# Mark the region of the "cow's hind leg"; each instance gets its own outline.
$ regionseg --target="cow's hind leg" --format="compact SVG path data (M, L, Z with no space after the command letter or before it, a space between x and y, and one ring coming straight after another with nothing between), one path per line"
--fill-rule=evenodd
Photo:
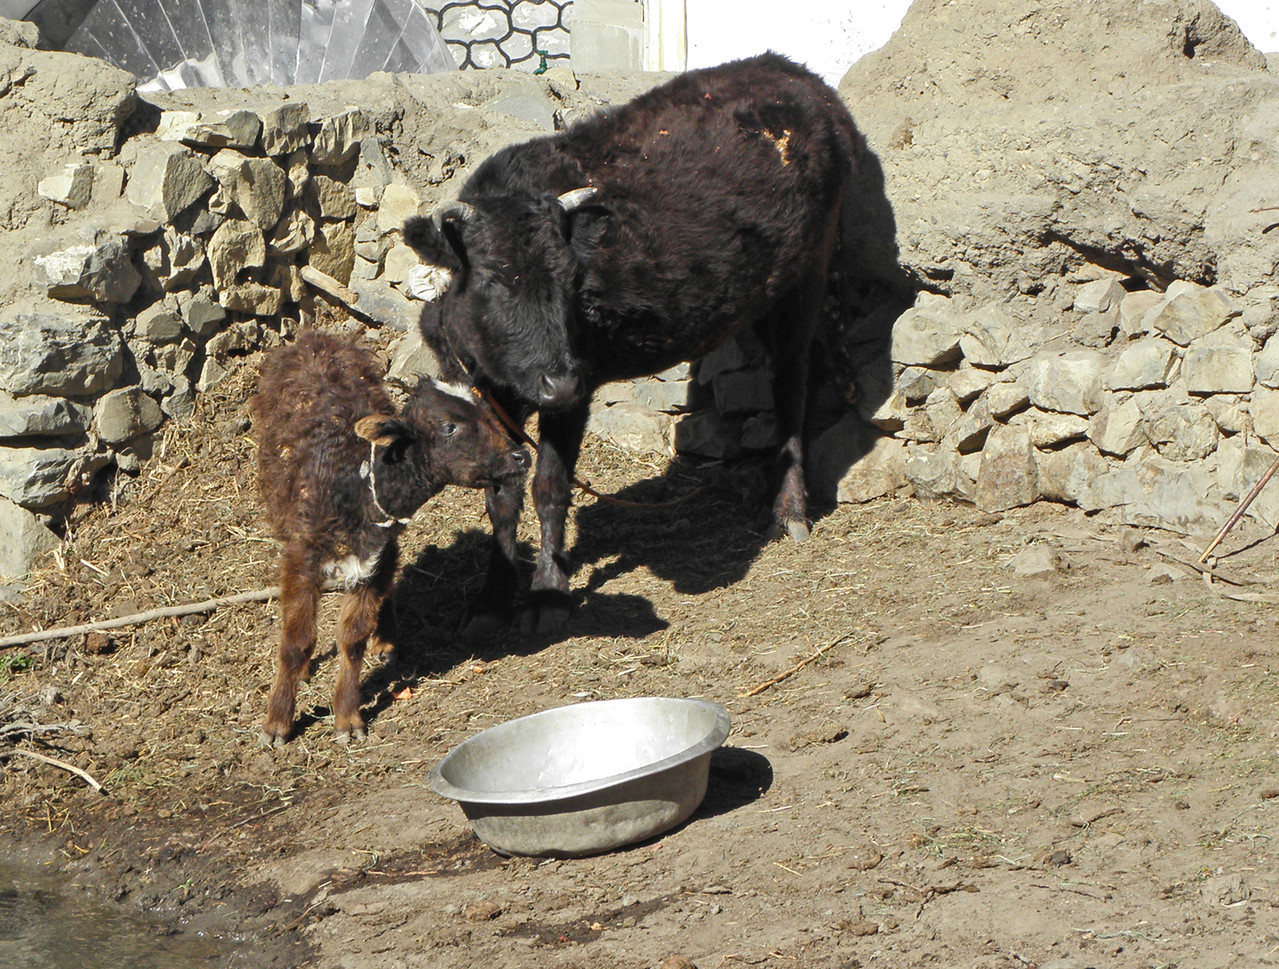
M299 547L286 545L281 551L280 578L280 601L281 631L274 684L268 703L268 709L261 736L262 743L269 746L280 746L286 741L292 728L298 682L306 678L316 640L316 621L320 592L318 573L306 552Z
M541 530L539 555L531 584L529 600L520 624L524 632L545 632L561 626L568 620L572 603L569 591L569 568L565 548L565 526L571 498L571 485L589 413L589 401L568 410L542 413L539 420L540 438L537 463L533 485L533 495Z
M369 637L376 632L382 604L389 593L398 557L398 545L393 539L383 550L373 574L367 581L348 592L343 601L337 625L337 642L339 666L333 701L335 739L341 744L366 737L365 724L359 712L359 687L364 655Z
M811 347L827 289L827 259L820 259L787 299L783 299L770 322L772 330L763 334L774 363L774 398L781 442L778 457L778 483L770 528L766 537L771 541L785 533L800 543L810 535L804 467L804 433L807 405Z

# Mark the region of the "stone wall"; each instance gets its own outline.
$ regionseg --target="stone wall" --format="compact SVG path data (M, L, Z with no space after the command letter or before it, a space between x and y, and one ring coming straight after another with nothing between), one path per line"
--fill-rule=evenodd
M1279 255L1266 206L1279 204L1279 86L1230 23L1197 2L1053 4L983 0L983 22L1018 25L973 36L958 13L941 1L917 3L892 44L859 63L840 87L868 141L846 217L847 239L839 274L848 312L826 337L810 480L818 498L859 501L896 493L969 500L993 511L1048 498L1133 523L1210 532L1279 452ZM244 91L190 90L139 103L126 75L86 58L36 51L18 27L0 31L0 120L11 133L0 169L0 294L0 574L13 575L53 540L67 509L112 475L137 472L169 420L181 420L242 354L277 341L311 291L302 268L314 267L356 291L358 316L397 332L393 377L431 370L404 282L415 260L398 235L405 217L451 199L474 164L504 145L557 129L659 82L661 77L479 71ZM590 429L628 448L724 457L776 444L766 357L752 340L733 341L696 365L600 391ZM1268 527L1279 524L1279 492L1262 494L1250 514Z
M880 432L838 486L840 500L860 500L908 485L918 497L957 497L993 512L1047 498L1131 523L1198 533L1215 525L1276 457L1279 346L1254 339L1241 302L1222 289L1179 280L1162 292L1142 288L1129 292L1117 276L1077 283L1073 303L1061 315L1078 323L1068 332L1034 332L998 302L966 308L963 301L925 292L896 322L891 339L892 383L876 406L863 406L819 441L816 456L845 447L866 421ZM1250 513L1270 527L1279 524L1279 494L1263 494Z
M1153 0L1147 3L977 0L959 7L937 0L919 0L888 45L857 63L839 86L871 148L855 208L856 250L892 256L865 262L861 284L905 290L913 306L888 326L861 328L861 411L818 443L819 464L854 447L866 452L838 487L846 500L905 486L917 494L970 500L992 511L1048 497L1121 521L1209 535L1277 455L1274 360L1279 354L1279 232L1269 231L1279 199L1279 84L1262 57L1212 4L1193 0ZM1279 525L1279 491L1266 491L1249 512L1268 529Z

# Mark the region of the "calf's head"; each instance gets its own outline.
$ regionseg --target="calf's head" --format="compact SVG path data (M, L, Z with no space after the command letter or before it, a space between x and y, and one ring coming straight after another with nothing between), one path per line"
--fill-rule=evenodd
M434 271L435 285L443 289L437 311L424 312L423 327L442 326L449 347L468 370L509 391L531 405L550 410L571 406L587 395L589 375L575 333L574 307L580 265L598 243L604 220L603 210L592 202L594 189L579 189L561 196L484 196L446 208L433 219L414 216L404 227L404 239Z
M400 415L371 414L362 418L355 425L356 434L371 442L368 473L375 500L388 516L406 518L448 484L477 488L518 484L531 463L528 452L513 441L489 408L467 389L427 380L421 381Z

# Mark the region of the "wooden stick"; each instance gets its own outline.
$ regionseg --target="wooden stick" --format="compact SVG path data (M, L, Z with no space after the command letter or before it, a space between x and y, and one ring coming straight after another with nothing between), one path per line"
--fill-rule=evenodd
M74 765L36 752L16 748L8 751L0 751L0 758L18 754L54 766L78 776L85 780L97 793L105 793L100 783L84 770Z
M353 308L359 299L359 294L350 289L332 277L309 265L305 265L300 268L299 273L302 279L316 288L338 300L348 307Z
M263 601L279 597L278 586L243 593L191 603L162 607L132 615L75 626L58 628L0 638L0 648L22 645L137 624L159 618L195 614L212 611L221 606L241 603Z
M739 698L745 698L752 697L787 679L822 656L829 650L850 638L849 636L843 636L820 648L810 656L778 675L759 684L747 692L739 694Z
M1198 560L1201 564L1205 562L1211 553L1237 523L1248 507L1275 473L1279 470L1279 458L1276 458L1262 477L1240 503L1236 509L1219 530L1210 543L1200 556Z

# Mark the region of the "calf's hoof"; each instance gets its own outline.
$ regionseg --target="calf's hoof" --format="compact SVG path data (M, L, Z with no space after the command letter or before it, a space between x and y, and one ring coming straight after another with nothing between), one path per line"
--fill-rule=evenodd
M394 644L384 639L374 632L367 638L366 642L365 655L369 657L386 657L393 653L394 649Z
M349 745L353 741L364 741L367 737L367 732L363 724L346 729L339 729L335 730L334 739L336 743L344 747Z
M465 619L459 631L458 636L462 643L468 645L484 644L494 639L509 627L509 618L492 612L475 612Z
M259 736L259 744L264 747L271 748L279 748L284 746L288 740L287 731L282 732L269 727L264 727Z

